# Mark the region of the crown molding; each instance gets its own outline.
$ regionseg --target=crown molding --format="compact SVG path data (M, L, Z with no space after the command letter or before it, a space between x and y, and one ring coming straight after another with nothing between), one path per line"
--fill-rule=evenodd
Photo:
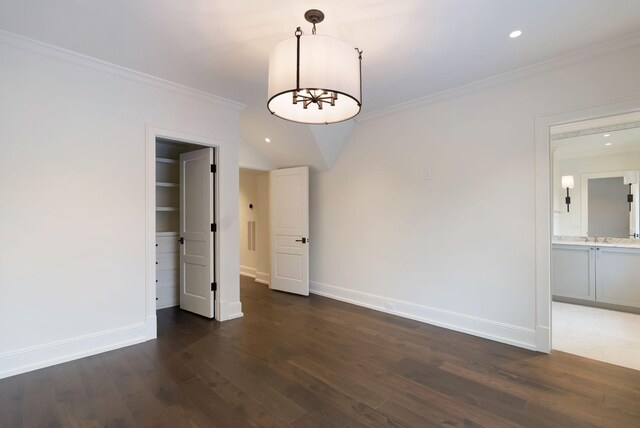
M369 120L386 116L421 107L464 95L477 91L497 86L528 77L557 69L616 52L633 48L640 45L640 31L614 40L589 47L574 52L503 73L456 87L388 107L361 114L354 119L358 122L364 122Z
M175 93L239 112L245 109L246 105L229 99L140 72L78 53L0 29L0 46L27 52L88 69L159 89Z

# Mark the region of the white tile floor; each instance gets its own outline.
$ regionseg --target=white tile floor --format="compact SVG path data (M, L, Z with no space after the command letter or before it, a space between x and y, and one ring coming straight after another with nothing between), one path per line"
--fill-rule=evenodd
M558 350L609 363L634 369L640 370L640 315L602 309L557 302L552 302L552 348Z

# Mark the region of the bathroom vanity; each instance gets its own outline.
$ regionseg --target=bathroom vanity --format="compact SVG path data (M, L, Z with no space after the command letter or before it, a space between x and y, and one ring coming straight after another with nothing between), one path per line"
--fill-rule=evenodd
M640 240L609 238L605 243L601 237L596 243L591 237L588 243L584 238L555 238L552 244L552 293L555 300L640 313Z

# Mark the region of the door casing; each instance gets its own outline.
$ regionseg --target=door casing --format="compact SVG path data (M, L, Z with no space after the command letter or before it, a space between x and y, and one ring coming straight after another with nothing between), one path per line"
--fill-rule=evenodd
M535 147L534 151L535 189L535 281L536 293L535 326L536 350L541 352L550 353L552 348L551 289L551 254L553 206L553 191L551 179L552 169L550 130L553 126L636 112L640 111L640 96L624 99L616 100L603 104L556 113L539 115L535 116Z
M155 259L155 246L156 226L155 217L156 195L156 139L160 138L174 141L180 143L189 143L214 148L214 160L219 169L216 173L220 174L220 158L221 142L212 138L146 125L146 174L145 197L146 227L145 233L146 261L145 314L146 340L157 338L156 295L155 282L156 278ZM219 281L220 238L216 235L214 245L214 257L215 271L218 288L214 311L216 320L220 321L221 310L220 305L223 288ZM215 192L214 219L220 219L220 179L214 180Z

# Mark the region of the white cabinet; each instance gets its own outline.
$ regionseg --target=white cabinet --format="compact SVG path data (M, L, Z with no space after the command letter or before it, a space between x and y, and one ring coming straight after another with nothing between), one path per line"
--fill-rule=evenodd
M552 291L554 296L559 296L585 300L595 300L595 282L596 278L595 261L595 247L583 246L553 245L553 254Z
M179 305L179 290L178 283L179 261L179 239L178 235L171 232L159 232L156 237L156 307L159 309Z
M596 256L596 265L597 301L605 303L636 307L640 307L640 250L633 250L618 248L597 247Z
M640 249L630 248L578 245L554 244L552 252L552 293L554 297L568 298L622 306L640 308Z

